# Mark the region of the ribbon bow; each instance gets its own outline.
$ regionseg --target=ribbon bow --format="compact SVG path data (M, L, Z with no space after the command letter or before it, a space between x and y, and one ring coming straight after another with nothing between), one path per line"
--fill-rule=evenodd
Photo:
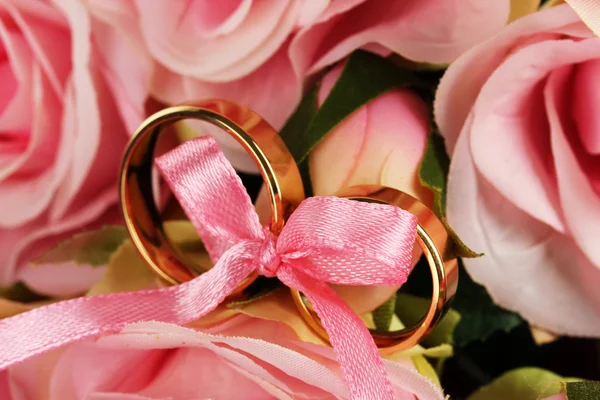
M2 368L71 342L107 333L119 332L126 324L153 320L178 324L188 323L212 311L254 270L267 277L277 276L285 285L302 292L311 302L330 338L352 399L393 399L394 395L382 360L368 330L359 318L326 283L350 285L398 285L405 282L409 273L417 221L413 215L394 206L360 202L334 197L313 197L305 200L290 217L280 235L276 237L260 223L251 201L240 180L211 137L188 141L156 161L163 175L200 235L215 265L212 269L191 281L173 287L74 299L40 308L0 321L0 364Z

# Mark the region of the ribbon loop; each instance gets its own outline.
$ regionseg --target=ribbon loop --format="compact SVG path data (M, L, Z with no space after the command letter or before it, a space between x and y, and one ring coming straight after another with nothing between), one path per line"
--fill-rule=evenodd
M243 240L263 241L264 233L253 205L240 179L231 166L212 137L202 137L191 141L187 141L168 153L155 160L177 199L202 239L214 264L229 247Z
M302 271L317 280L346 285L399 285L405 282L409 274L412 260L412 251L416 237L416 217L406 211L388 205L360 202L334 197L319 197L307 198L290 217L279 237L277 243L278 252L283 253L304 252L307 256L302 263Z

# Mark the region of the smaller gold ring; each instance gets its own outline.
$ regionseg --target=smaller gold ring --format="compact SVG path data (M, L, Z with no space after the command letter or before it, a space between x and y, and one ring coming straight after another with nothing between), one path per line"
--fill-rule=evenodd
M415 215L418 219L417 236L417 241L428 261L432 275L432 299L428 310L424 317L415 325L398 331L382 332L371 330L371 334L381 354L388 355L412 348L426 337L433 330L444 314L456 292L458 281L458 267L456 257L451 250L448 233L443 224L435 214L426 206L418 200L411 196L395 189L379 186L362 185L351 187L338 196L354 200L374 202L393 205L401 208ZM297 307L304 320L319 336L328 341L328 336L317 315L300 292L292 289L292 296Z
M261 173L268 193L271 210L270 228L276 235L280 232L288 217L304 198L304 194L301 176L293 157L276 131L256 113L244 107L222 100L208 100L192 104L171 107L155 113L143 122L130 140L123 159L120 176L120 193L122 210L127 228L131 238L138 251L151 268L165 281L170 284L177 284L193 279L198 273L183 261L182 257L172 245L166 235L160 213L155 203L152 190L152 172L155 147L163 126L185 119L193 119L205 121L220 128L236 139L250 155ZM257 277L254 273L234 292L238 293L246 287Z

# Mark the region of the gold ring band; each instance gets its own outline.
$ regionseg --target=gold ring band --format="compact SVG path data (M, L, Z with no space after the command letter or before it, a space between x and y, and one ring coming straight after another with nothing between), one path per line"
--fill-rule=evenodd
M144 121L132 137L126 150L121 167L120 186L121 205L126 225L132 240L142 257L155 272L165 281L170 284L178 284L192 279L197 275L190 266L186 266L180 255L170 242L164 230L163 223L152 193L152 172L155 147L163 126L185 119L193 119L205 121L220 128L236 139L250 155L261 173L268 193L271 210L270 228L276 235L280 232L288 217L304 198L304 192L301 177L297 166L291 154L276 131L256 113L244 107L222 100L208 100L188 105L176 106L157 112ZM237 294L246 287L257 277L254 273L236 290Z
M448 234L443 224L433 212L421 202L409 195L394 189L380 186L363 185L351 187L338 196L355 200L375 202L397 206L415 215L418 220L417 241L428 261L432 275L432 299L428 310L424 317L415 325L398 331L388 332L371 331L374 340L382 354L387 355L408 349L416 345L431 332L447 310L450 301L456 292L458 281L458 270L457 259L449 247ZM328 336L319 318L299 291L292 290L292 295L295 303L305 321L319 336L328 341Z

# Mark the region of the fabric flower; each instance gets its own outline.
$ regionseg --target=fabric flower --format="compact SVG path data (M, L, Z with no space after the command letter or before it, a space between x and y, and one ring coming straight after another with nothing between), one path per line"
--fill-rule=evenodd
M50 278L36 279L36 268L24 268L30 259L38 255L54 243L79 229L91 227L115 220L117 199L116 180L121 155L128 137L128 130L141 121L142 103L124 110L115 103L133 99L127 96L128 89L143 77L133 66L116 72L111 68L112 59L107 59L91 42L93 25L87 12L80 2L58 0L52 3L27 0L9 0L0 5L0 136L0 266L0 285L7 285L22 279L35 289L46 293L66 295L82 290L99 277L100 271L82 268L77 269L78 282L65 293L60 277L62 272L56 269Z
M600 41L566 4L541 11L511 24L495 37L466 53L450 66L440 85L436 102L436 119L451 156L447 210L449 223L469 246L486 256L465 261L466 267L475 280L485 285L496 302L509 309L518 311L533 324L560 334L600 336L600 295L597 289L600 282L600 167L600 120L597 76L600 72Z
M327 346L300 342L292 329L281 323L240 315L201 330L154 322L129 325L119 334L103 337L95 341L84 341L30 360L9 369L4 378L0 375L0 395L4 391L9 394L7 400L120 399L201 399L208 398L231 399L287 399L298 398L327 399L348 398L348 393L332 349ZM398 399L443 400L443 396L439 388L417 372L408 358L397 361L384 361Z

